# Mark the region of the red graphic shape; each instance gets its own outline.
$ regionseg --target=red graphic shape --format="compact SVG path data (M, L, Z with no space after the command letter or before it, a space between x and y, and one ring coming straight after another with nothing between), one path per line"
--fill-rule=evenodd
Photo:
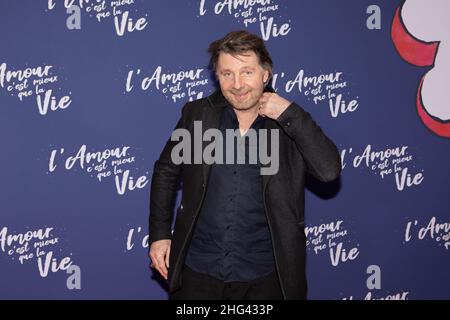
M391 30L391 36L394 44L400 56L405 60L413 65L425 67L433 65L436 55L439 42L429 42L429 43L421 41L412 36L406 28L401 18L401 8L398 8L395 14Z
M434 64L439 44L439 42L425 42L417 39L409 33L401 17L401 6L396 11L394 17L391 30L391 36L395 47L400 56L406 61L411 64L422 67L433 66ZM436 134L443 137L450 138L450 122L443 122L431 116L426 110L421 96L422 88L425 76L421 80L418 87L416 100L417 110L420 118L427 128Z
M426 111L422 101L421 94L423 82L425 77L423 77L420 82L417 94L417 108L419 116L425 125L432 131L438 135L443 137L450 138L450 123L444 123L435 119L429 115Z

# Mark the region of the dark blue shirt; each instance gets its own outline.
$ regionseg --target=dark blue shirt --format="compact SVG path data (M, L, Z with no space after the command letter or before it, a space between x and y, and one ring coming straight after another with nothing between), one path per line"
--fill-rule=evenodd
M186 264L195 271L206 274L226 282L241 282L250 281L269 274L275 270L270 232L265 213L263 201L262 178L260 174L259 156L255 164L249 164L249 138L235 140L243 142L239 145L235 142L234 153L234 164L226 164L226 129L239 130L239 124L234 110L228 106L222 114L220 129L223 135L224 147L223 164L213 164L210 173L207 190L186 258ZM256 136L259 141L258 129L263 128L264 118L258 116L250 128L256 129ZM237 164L237 158L238 148L244 148L245 145L245 164Z

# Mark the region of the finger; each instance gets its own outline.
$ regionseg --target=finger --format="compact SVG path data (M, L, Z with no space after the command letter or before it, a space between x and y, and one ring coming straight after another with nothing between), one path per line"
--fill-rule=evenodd
M165 262L167 268L169 268L169 264L170 252L170 246L169 246L166 253Z
M161 268L159 260L162 260L158 258L158 254L154 252L151 253L151 257L152 263L151 261L150 267L154 268L161 274L163 274L163 269Z
M158 264L156 258L152 258L150 265L150 267L155 269L158 270Z
M263 92L262 96L260 97L263 99L267 101L273 94L274 93L267 92Z
M262 105L259 105L258 110L259 115L264 115L264 109Z
M154 267L158 272L160 274L163 276L163 271L157 263L155 261L154 266Z
M160 275L164 277L162 269L157 265L155 265L155 269L157 270Z
M156 268L156 269L165 280L167 280L167 269L163 268Z
M166 279L167 279L167 270L164 259L164 255L163 257L162 255L158 257L157 264L157 268L161 275Z
M150 251L149 254L151 262L150 265L151 268L155 268L156 267L155 262L156 261L154 252L152 251Z
M263 109L263 107L259 107L258 112L260 116L265 117L264 107Z

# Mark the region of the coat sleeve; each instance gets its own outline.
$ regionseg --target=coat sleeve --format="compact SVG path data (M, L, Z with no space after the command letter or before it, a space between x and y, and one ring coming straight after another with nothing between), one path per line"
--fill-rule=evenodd
M149 234L149 242L165 239L172 239L172 234L173 210L175 205L176 197L182 170L182 164L174 164L171 158L172 149L179 142L173 141L169 138L164 147L159 159L155 162L153 172L151 184L150 195ZM182 115L174 130L181 128L186 128L186 111L188 104L182 108Z
M339 152L336 146L324 133L308 113L301 107L294 102L278 117L277 121L289 137L293 139L306 164L307 171L317 179L324 182L335 180L339 175L341 171L341 161Z

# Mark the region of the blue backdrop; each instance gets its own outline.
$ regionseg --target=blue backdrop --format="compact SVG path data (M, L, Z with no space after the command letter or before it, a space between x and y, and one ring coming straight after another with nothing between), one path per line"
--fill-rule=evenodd
M448 82L450 67L450 23L444 13L450 10L449 1L325 0L277 1L273 0L91 1L0 0L0 173L0 298L125 299L167 299L164 283L149 268L147 237L149 189L153 165L187 101L207 96L214 90L214 81L208 69L207 45L232 30L246 29L263 37L274 60L273 86L279 94L298 103L308 111L340 149L344 168L337 193L329 194L315 181L309 181L306 206L309 294L310 299L450 299L450 206L448 182L450 178L450 104Z

